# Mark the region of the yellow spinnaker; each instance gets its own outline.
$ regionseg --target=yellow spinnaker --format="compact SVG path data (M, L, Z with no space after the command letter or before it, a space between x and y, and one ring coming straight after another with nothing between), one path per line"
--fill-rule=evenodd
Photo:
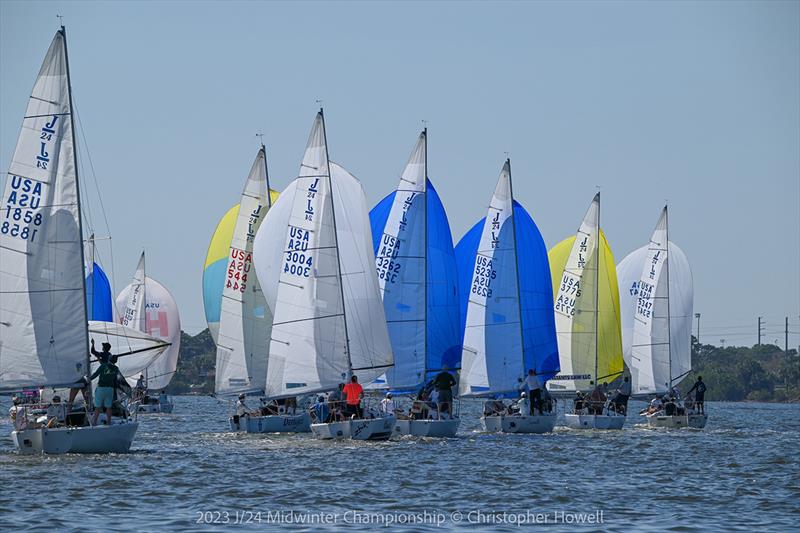
M600 230L600 274L596 294L593 279L587 279L580 297L584 301L575 305L577 309L594 311L596 296L599 312L598 316L597 349L597 374L595 374L595 327L593 313L587 313L583 320L575 318L572 323L572 331L558 331L559 353L571 356L571 366L573 374L591 374L598 382L611 381L619 376L623 370L619 292L616 273L616 263L604 233ZM576 237L570 236L552 247L548 253L554 293L554 302L557 297L564 270ZM581 380L576 382L580 388L586 388L589 381ZM569 349L562 349L562 342L570 342ZM562 361L562 368L566 367Z

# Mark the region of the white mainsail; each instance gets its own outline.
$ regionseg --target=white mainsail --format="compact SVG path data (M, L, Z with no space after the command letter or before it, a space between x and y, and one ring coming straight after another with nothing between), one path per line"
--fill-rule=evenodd
M231 242L225 281L222 294L221 311L217 343L215 392L221 395L262 391L266 380L267 360L272 323L272 315L269 309L252 265L253 243L259 227L270 207L267 167L265 150L262 146L251 169L241 197L239 210Z
M354 372L363 384L370 382L392 365L393 361L375 267L366 199L360 183L347 171L328 160L323 117L320 111L311 131L298 178L291 183L269 211L256 237L254 252L256 270L274 318L270 345L265 393L269 397L284 397L332 389Z
M666 392L668 388L679 383L691 369L691 328L693 313L693 284L691 271L687 258L681 249L672 242L668 243L668 213L665 207L653 233L649 244L636 250L624 258L617 267L622 315L623 356L631 371L633 394L653 394Z
M11 389L36 385L69 385L88 373L88 344L79 196L75 156L71 100L64 28L54 37L33 87L7 177L0 213L0 348L0 389Z
M416 389L425 382L427 346L426 324L427 314L427 247L426 148L427 134L423 130L417 141L401 176L376 254L376 265L380 289L387 318L388 329L395 358L395 366L386 372L385 382L395 389Z
M140 260L132 283L125 287L116 298L116 308L126 308L126 317L130 309L137 310L130 315L132 327L134 329L170 343L163 353L144 369L148 388L155 390L163 389L169 384L176 371L180 349L181 329L177 304L168 290L157 281L144 275L144 253ZM129 374L123 373L129 383L134 384L140 373ZM124 326L124 316L120 319Z
M511 187L510 164L507 160L502 169L488 211L481 235L471 281L464 336L459 394L464 397L504 393L515 391L519 388L518 380L526 374L522 335L516 243L513 227L513 197ZM489 300L503 304L501 313L486 313Z
M558 290L555 300L555 315L561 371L555 378L560 386L567 390L575 390L586 389L588 379L598 379L594 374L596 362L597 332L598 249L600 196L597 192L580 226L558 284Z

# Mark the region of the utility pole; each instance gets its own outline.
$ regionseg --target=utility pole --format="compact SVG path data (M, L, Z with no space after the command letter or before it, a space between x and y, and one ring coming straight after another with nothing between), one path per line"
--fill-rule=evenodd
M760 315L758 318L758 334L757 339L758 337L757 345L760 346L761 344L761 340L763 327L762 322L762 318Z
M789 322L788 315L785 319L785 356L788 356L788 347L789 327Z
M696 340L697 344L700 345L700 321L701 313L695 313L695 318L697 319L697 323Z

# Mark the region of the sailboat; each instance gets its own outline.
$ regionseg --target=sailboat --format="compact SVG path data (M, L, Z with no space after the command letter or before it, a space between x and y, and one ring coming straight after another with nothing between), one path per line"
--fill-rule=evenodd
M513 197L510 160L505 160L486 217L475 224L456 246L463 331L463 347L459 393L461 397L514 398L519 396L523 379L532 368L544 383L559 371L558 349L551 301L552 289L546 247L537 226L524 208ZM537 414L485 414L481 418L482 427L489 432L524 433L544 433L552 431L556 422L555 411Z
M266 148L262 145L252 166L242 193L226 255L226 269L220 295L220 311L217 334L215 340L217 346L216 361L215 394L221 397L230 397L241 394L262 395L266 382L269 342L272 324L272 316L253 267L253 242L262 222L272 204L266 158ZM274 415L240 417L234 414L229 420L231 430L253 433L282 432L310 432L310 418L307 413L293 414L283 413Z
M665 205L649 243L626 256L617 267L620 283L620 300L622 304L622 326L623 354L631 372L632 396L661 396L668 393L682 381L691 370L691 323L693 315L693 284L691 271L686 254L668 238L668 209ZM647 417L648 424L652 427L680 428L685 427L703 428L707 421L707 414L689 414L681 405L682 412L672 415L657 413Z
M255 267L273 317L265 392L267 399L287 398L336 390L338 386L356 376L361 383L370 383L394 365L377 276L365 196L359 181L343 168L329 160L323 112L319 110L310 134L298 176L281 195L270 210L257 234L254 246ZM323 439L349 438L361 440L383 440L391 438L396 418L368 412L360 416L334 421L320 420L310 425L313 436Z
M170 346L158 357L144 367L132 361L121 360L118 366L130 385L135 386L140 376L144 376L146 391L162 391L159 396L145 395L131 405L140 413L171 413L175 405L163 391L169 384L176 371L180 348L181 328L177 305L169 291L160 283L146 275L145 253L142 251L132 282L122 290L116 299L116 309L124 309L119 321L122 325L163 340Z
M435 375L444 369L455 370L460 366L461 351L459 326L456 266L451 233L445 210L436 191L427 176L427 130L423 130L416 143L395 191L385 197L370 213L370 217L378 277L394 358L394 365L382 378L394 394L413 394L427 385ZM439 419L420 419L398 418L395 430L400 434L435 437L454 437L461 421L458 417L447 414ZM451 404L450 413L455 411Z
M555 376L548 386L554 394L563 395L592 390L594 386L613 381L623 374L619 303L615 264L611 250L600 226L600 192L593 199L575 236L565 239L552 248L549 253L554 289L554 306L560 358L561 373ZM575 429L622 429L626 415L602 407L601 413L592 414L581 412L565 413L567 427Z
M89 331L84 270L84 247L71 88L65 29L63 25L56 33L45 58L32 91L8 174L0 215L0 389L19 390L23 387L70 387L90 377ZM138 428L138 421L125 419L98 426L78 425L47 427L23 413L17 413L12 439L20 453L65 453L70 452L103 453L128 451Z

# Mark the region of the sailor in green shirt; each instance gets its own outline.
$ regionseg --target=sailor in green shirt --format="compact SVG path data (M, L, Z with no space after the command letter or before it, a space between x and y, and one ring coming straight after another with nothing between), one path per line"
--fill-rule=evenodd
M99 414L101 409L105 408L106 412L106 423L110 425L112 413L112 409L114 394L114 389L116 384L117 374L119 370L117 366L110 362L110 358L102 358L99 368L90 376L90 381L99 378L98 385L95 391L94 402L95 409L92 419L92 425L96 425Z

